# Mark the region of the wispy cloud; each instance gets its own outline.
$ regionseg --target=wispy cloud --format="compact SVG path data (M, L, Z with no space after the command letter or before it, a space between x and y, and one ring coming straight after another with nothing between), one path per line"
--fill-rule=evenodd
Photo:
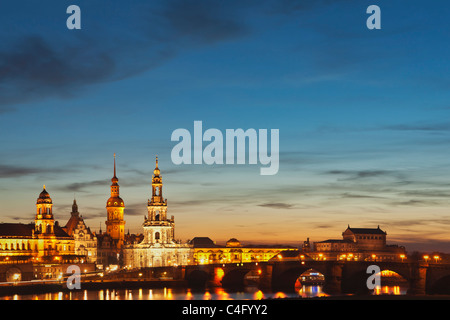
M422 200L413 199L409 199L411 200L399 201L394 201L390 203L391 205L396 206L434 206L440 204L436 201Z
M401 192L399 192L399 195L408 197L431 198L445 198L450 199L450 193L445 191L447 191L447 189L443 190L437 189L422 189L418 190L409 190ZM449 188L450 185L445 186Z
M371 195L354 194L350 193L344 193L340 196L343 198L347 198L362 199L384 199L384 197L377 196Z
M330 170L325 172L325 174L336 175L344 176L343 180L351 180L364 179L380 177L392 177L399 178L403 176L399 173L400 172L385 170Z
M104 180L97 180L89 181L85 182L73 183L60 187L60 190L64 191L75 192L90 192L89 188L93 186L107 186L108 184L108 180L106 179Z
M126 209L125 207L124 214L127 216L146 216L148 212L147 209L146 202L141 202L143 203L138 203L126 204Z
M446 122L442 123L424 123L406 124L402 124L388 125L383 127L383 129L391 130L404 131L418 131L433 132L446 131L450 131L450 122Z
M15 178L33 175L49 173L54 174L63 173L74 172L74 169L68 167L66 168L53 168L31 167L11 165L0 165L0 179L9 178Z
M273 203L269 203L259 204L258 206L267 208L280 209L292 209L296 206L295 205L288 203L279 202L275 202Z

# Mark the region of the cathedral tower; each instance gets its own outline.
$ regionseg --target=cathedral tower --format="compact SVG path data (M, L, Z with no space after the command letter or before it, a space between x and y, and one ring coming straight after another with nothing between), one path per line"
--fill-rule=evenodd
M106 229L106 233L110 236L112 240L116 242L116 246L119 250L123 244L124 238L124 227L125 223L124 218L124 210L125 208L123 200L119 197L119 189L118 180L119 180L116 176L116 170L115 153L114 156L114 175L112 179L111 190L111 195L106 204L107 214Z
M44 185L43 190L40 194L37 200L36 205L35 227L34 232L37 234L45 234L50 235L54 234L54 223L55 223L52 211L52 200Z
M156 156L156 166L153 172L151 188L152 192L151 199L148 200L148 216L145 216L145 220L143 224L144 234L144 239L139 243L127 245L123 251L123 258L124 264L131 268L138 268L168 266L188 265L192 259L192 255L193 249L191 245L174 239L174 217L167 219L167 200L163 198L163 184L160 170L158 166L158 159Z
M156 157L156 165L152 179L152 197L148 201L148 216L144 223L146 241L153 244L157 243L164 244L173 242L174 236L174 219L173 215L169 220L167 217L167 199L164 199L162 191L163 187L162 179L158 165L158 157Z

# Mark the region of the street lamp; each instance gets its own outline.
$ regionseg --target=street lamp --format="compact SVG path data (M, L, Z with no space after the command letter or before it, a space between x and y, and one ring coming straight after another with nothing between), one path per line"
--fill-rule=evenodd
M428 255L424 255L423 257L425 260L426 263L429 258L429 256Z
M404 261L405 255L404 254L401 254L400 257L403 263L403 259Z
M436 263L437 263L440 257L436 255L433 257L436 261Z

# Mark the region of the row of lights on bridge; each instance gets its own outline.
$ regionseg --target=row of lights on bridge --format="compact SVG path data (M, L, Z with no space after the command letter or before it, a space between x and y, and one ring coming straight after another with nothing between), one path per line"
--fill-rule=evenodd
M348 254L344 254L340 256L340 260L349 260L353 259L355 260L359 259L352 254L352 253ZM441 257L437 255L433 255L432 260L433 258L437 264ZM326 258L321 252L317 255L319 256L319 260L326 260ZM403 263L406 258L407 258L405 254L404 254L398 255ZM431 257L429 255L424 255L423 258L427 263ZM377 257L374 253L373 255L372 253L371 258L374 262L377 258ZM283 256L280 254L277 256L279 260L283 260ZM300 257L302 261L302 264L304 264L304 255L301 255Z

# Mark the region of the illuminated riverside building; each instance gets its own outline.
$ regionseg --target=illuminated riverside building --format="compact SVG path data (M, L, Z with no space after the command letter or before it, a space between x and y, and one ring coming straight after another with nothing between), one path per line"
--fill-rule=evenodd
M45 187L38 197L36 204L36 213L34 223L27 224L17 223L4 223L0 224L0 259L4 261L5 259L14 257L18 260L25 260L30 259L42 261L52 261L56 256L62 259L66 256L73 256L75 253L74 249L75 247L73 238L70 236L60 227L58 222L54 220L52 200Z
M143 223L144 235L142 242L135 244L127 244L124 248L124 265L129 268L136 268L183 265L191 264L193 248L187 243L181 243L181 241L175 240L175 227L174 216L167 218L167 199L163 199L163 186L162 179L158 165L158 158L156 158L156 165L152 179L152 197L148 201L148 215Z
M97 238L96 236L85 223L83 217L79 214L78 210L78 206L75 199L73 203L72 208L71 216L64 229L68 235L74 237L75 249L75 253L81 256L85 256L88 263L97 263Z
M75 250L75 239L65 231L54 218L53 211L53 202L44 185L43 191L40 193L36 203L36 211L34 223L27 224L19 223L0 223L0 278L4 281L11 280L9 275L13 274L16 280L20 280L26 278L29 280L37 278L53 278L61 275L65 265L81 263L85 257L76 255ZM17 267L8 269L8 264L21 265L22 270ZM27 275L23 277L27 268ZM90 268L93 266L86 266L85 268ZM24 265L28 263L28 267Z
M194 247L193 260L193 264L204 264L227 263L235 263L258 262L268 261L277 256L282 252L289 251L297 251L297 248L289 246L282 246L275 245L271 246L267 245L242 245L241 242L234 238L227 241L225 246L217 244L207 237L196 237L189 242Z
M339 260L380 261L397 261L402 259L406 254L405 248L397 245L386 245L386 239L387 233L378 227L376 228L353 228L349 227L342 233L343 239L331 239L314 243L314 249L308 255L312 258L318 260Z

